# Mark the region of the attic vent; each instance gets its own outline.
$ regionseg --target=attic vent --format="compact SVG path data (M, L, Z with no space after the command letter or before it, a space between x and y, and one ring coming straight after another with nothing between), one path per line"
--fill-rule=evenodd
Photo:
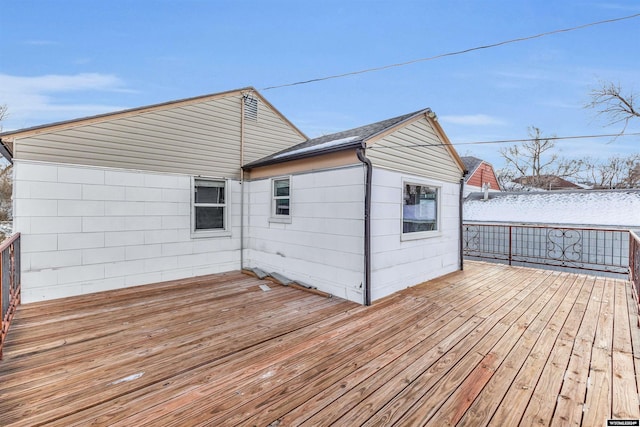
M244 95L244 114L246 120L257 121L258 115L258 100L250 95Z

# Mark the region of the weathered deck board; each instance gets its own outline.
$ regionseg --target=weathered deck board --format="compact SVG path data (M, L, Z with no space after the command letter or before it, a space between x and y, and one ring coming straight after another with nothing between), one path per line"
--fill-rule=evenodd
M392 295L368 308L335 298L329 299L303 291L271 284L272 291L264 292L257 286L265 282L236 272L151 285L19 307L0 364L0 425L107 425L111 426L176 425L442 425L604 425L605 418L640 418L638 398L640 333L636 321L637 309L627 281L467 261L465 270Z
M612 350L614 318L614 298L615 290L610 281L599 279L604 282L604 291L602 296L592 351L591 361L583 419L583 423L590 425L596 425L600 420L611 418L612 386Z
M635 379L627 374L635 371L631 338L631 333L629 319L631 317L628 311L629 305L627 300L628 294L627 290L621 286L615 286L615 295L614 333L613 342L613 361L612 368L613 384L612 389L613 393L612 414L613 418L622 419L640 419L640 402L637 394L628 394L624 391L631 389L634 385Z
M584 297L584 277L574 277L568 276L563 283L563 287L567 288L568 292L558 295L563 297L559 302L558 308L544 328L538 336L538 340L530 347L521 344L516 350L512 352L489 382L479 398L475 400L461 420L461 425L484 425L490 422L492 418L499 420L504 425L517 425L525 409L529 402L547 361L545 355L549 353L552 345L562 333L571 333L573 327L577 330L578 322L572 322L569 316L577 298ZM550 308L554 306L550 304L546 305Z
M532 394L521 420L522 425L547 425L552 416L556 406L558 393L560 392L570 362L573 349L574 340L584 319L588 302L591 296L593 277L580 276L577 282L580 286L580 292L573 304L557 338L554 346ZM508 410L507 406L501 405L502 410ZM549 393L550 389L554 393Z

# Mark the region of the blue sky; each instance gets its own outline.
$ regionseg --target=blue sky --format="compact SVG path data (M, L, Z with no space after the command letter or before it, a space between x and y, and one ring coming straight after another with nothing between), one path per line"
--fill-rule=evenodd
M640 13L640 0L553 0L350 1L265 1L125 0L93 1L3 0L0 36L0 102L10 109L2 128L8 130L250 86L261 88L398 63L573 26ZM270 102L310 137L344 130L427 107L432 108L461 155L475 155L503 167L497 144L465 145L464 142L525 138L528 126L538 126L545 135L565 136L616 133L621 126L605 127L593 110L585 109L590 90L601 81L613 81L630 90L640 91L640 17L633 19L381 71L303 85L260 91ZM567 157L624 155L640 151L640 136L615 139L585 139L557 142L557 148ZM640 133L638 121L626 130Z

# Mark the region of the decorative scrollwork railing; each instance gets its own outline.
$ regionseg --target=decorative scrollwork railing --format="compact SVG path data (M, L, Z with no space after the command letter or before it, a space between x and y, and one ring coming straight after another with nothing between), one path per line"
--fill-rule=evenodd
M629 273L629 230L522 225L498 224L476 224L468 223L463 225L463 255L468 258L477 259L499 260L510 264L527 265L539 265L595 272L604 272L625 275Z

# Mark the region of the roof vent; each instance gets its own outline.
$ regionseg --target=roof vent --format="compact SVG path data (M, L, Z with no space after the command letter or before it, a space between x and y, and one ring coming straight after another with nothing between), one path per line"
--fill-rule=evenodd
M245 94L243 97L244 103L244 115L246 120L257 121L258 115L258 100L249 94Z

